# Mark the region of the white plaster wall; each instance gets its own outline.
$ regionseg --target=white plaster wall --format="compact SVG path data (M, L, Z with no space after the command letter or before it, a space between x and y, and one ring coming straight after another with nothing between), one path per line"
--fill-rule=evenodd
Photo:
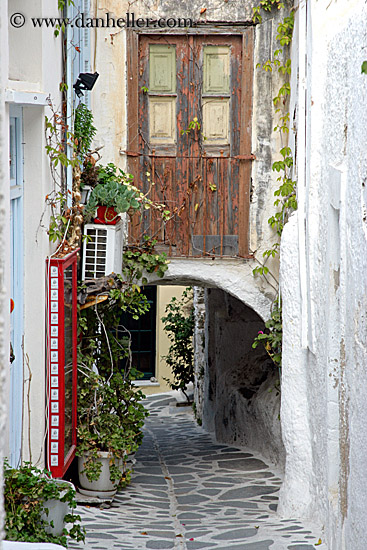
M307 364L307 351L302 349L300 337L301 311L301 302L299 281L300 277L298 261L297 238L297 212L291 216L283 231L281 247L281 283L282 299L283 333L282 371L281 388L281 417L282 435L286 453L285 472L285 478L280 493L280 502L278 508L280 515L297 517L312 516L314 501L314 495L312 491L312 436L310 430L310 409L308 403Z
M0 73L0 221L0 342L0 463L8 451L7 433L8 389L10 325L9 290L10 275L8 258L10 237L9 232L9 208L10 202L8 180L9 161L8 156L8 124L5 103L4 92L7 80L8 62L7 5L3 1L0 5L0 65L3 69ZM4 520L3 493L3 481L2 468L0 468L0 550L2 546Z
M188 259L186 260L171 260L166 271L163 279L159 279L155 278L154 274L148 276L150 282L160 282L160 284L169 284L194 285L206 287L216 287L222 289L243 302L254 310L262 319L267 320L269 316L272 299L272 295L260 292L253 275L252 271L256 264L253 260L232 260L230 259L212 260Z
M54 245L50 246L47 234L40 224L45 198L52 188L50 170L45 150L44 120L46 112L50 117L49 107L26 105L23 109L24 196L24 352L29 361L32 377L30 392L30 424L27 411L24 416L22 458L28 461L31 453L33 463L43 467L45 458L45 342L45 258L54 251ZM41 92L50 96L56 110L61 109L61 98L59 87L62 77L61 35L56 38L51 28L34 29L28 17L58 17L57 3L51 3L46 0L38 0L31 4L25 0L10 0L9 9L11 13L20 12L26 16L27 22L21 29L9 28L10 60L8 88L20 91ZM46 212L42 222L47 228L49 213ZM27 365L24 365L25 380L29 379ZM28 435L30 429L31 451L28 444ZM29 404L25 401L24 408L26 412ZM26 396L28 382L24 386Z
M42 55L42 30L36 31L33 26L30 20L31 17L42 17L42 0L32 0L32 2L26 2L23 0L6 0L9 6L9 16L16 13L22 13L26 20L24 26L20 29L12 28L9 24L9 79L16 81L24 81L41 84L42 80L42 63L40 62ZM53 10L51 5L50 14ZM44 15L50 15L46 12Z
M297 126L307 128L305 148L297 150L298 170L303 187L299 192L303 198L298 216L305 212L306 216L304 239L296 237L297 215L285 230L282 245L282 268L284 351L282 393L282 429L287 452L286 475L281 497L280 512L308 515L322 522L326 529L326 537L332 550L365 550L365 503L367 499L367 473L364 460L367 454L366 403L364 392L367 380L366 292L367 232L364 217L367 164L365 149L367 134L367 116L366 111L367 79L361 72L361 64L366 57L365 42L367 31L365 2L356 0L333 2L308 2L307 38L299 34L300 56L303 42L306 46L307 120L299 119ZM300 89L297 108L299 113L305 96ZM301 271L299 264L305 251L307 262ZM305 294L301 296L300 281L303 277Z

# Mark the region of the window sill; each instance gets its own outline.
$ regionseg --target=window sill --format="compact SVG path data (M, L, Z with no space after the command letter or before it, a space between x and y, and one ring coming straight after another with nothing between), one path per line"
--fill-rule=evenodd
M152 382L149 380L133 380L132 383L134 386L151 387L156 386L154 387L159 387L161 383L157 382Z

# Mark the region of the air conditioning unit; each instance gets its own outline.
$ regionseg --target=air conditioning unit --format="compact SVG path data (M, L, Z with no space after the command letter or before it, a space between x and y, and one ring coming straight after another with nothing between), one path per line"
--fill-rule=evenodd
M122 267L122 255L124 235L124 222L120 221L115 225L85 224L84 229L84 234L88 238L84 238L83 247L83 253L82 276L83 280L88 279L101 277L109 274L112 272L121 273Z

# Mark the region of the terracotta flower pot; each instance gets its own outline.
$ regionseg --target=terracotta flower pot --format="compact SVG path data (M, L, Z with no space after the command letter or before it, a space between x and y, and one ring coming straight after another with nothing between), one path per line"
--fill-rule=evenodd
M115 211L113 207L99 206L97 208L97 215L95 219L94 218L94 223L99 224L112 225L116 225L119 220L121 219L117 212Z

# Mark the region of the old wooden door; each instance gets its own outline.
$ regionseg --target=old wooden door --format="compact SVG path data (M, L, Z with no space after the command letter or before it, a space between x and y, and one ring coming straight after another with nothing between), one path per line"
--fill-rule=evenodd
M131 75L129 95L129 168L139 186L150 193L151 199L166 204L174 216L164 224L152 209L145 211L143 217L136 215L131 224L131 240L140 242L144 233L155 236L171 256L246 256L248 252L248 222L250 163L251 159L252 29L247 29L242 35L141 35L137 43L130 43L130 57L129 70L133 71L134 46L139 74Z

